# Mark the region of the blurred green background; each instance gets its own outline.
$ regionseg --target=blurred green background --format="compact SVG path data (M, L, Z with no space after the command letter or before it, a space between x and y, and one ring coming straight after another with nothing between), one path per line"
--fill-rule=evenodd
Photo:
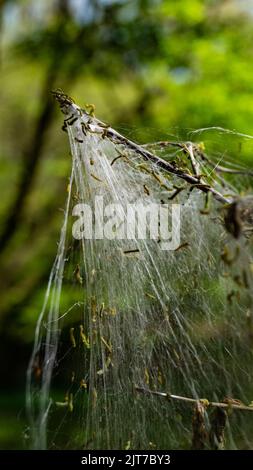
M26 368L32 346L35 325L41 307L49 273L56 252L70 170L70 158L67 137L61 130L62 117L50 94L50 90L60 87L81 105L93 102L96 106L96 115L132 138L142 141L151 141L185 135L191 130L211 126L220 126L253 135L253 0L0 0L1 28L1 85L0 186L1 190L0 207L1 228L0 235L1 278L0 313L0 449L19 449L25 447L26 427L24 401ZM240 155L240 163L252 164L251 151Z

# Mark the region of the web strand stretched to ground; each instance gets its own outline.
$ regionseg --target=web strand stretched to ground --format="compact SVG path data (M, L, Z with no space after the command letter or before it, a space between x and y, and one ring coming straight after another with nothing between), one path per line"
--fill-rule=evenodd
M185 448L196 447L219 448L226 442L226 448L246 448L252 446L253 407L249 406L253 399L252 241L252 196L238 192L249 183L250 172L233 164L229 166L206 154L203 144L189 142L165 141L141 146L127 139L74 104L72 100L61 92L55 92L65 117L64 126L68 132L72 157L72 169L63 224L57 254L50 277L43 308L37 324L34 348L27 374L27 405L31 429L31 440L33 448L110 449ZM137 202L147 208L151 204L165 205L171 216L173 204L180 204L180 238L172 250L165 250L160 235L140 239L133 230L136 215L128 212L128 206ZM98 197L105 208L112 204L120 206L122 221L128 213L128 228L133 236L128 238L116 236L121 229L120 224L108 227L116 237L95 239L73 238L72 227L77 215L76 206L86 203L103 218L103 207L97 204ZM218 404L216 415L212 410L216 405L209 406L209 401ZM161 401L158 396L170 398Z

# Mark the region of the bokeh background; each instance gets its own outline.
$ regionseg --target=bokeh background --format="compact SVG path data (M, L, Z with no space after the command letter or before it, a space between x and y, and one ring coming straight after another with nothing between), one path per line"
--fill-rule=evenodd
M71 165L67 137L61 130L62 118L50 94L50 90L60 87L80 104L91 103L96 104L96 115L132 138L142 141L152 141L167 137L187 136L191 130L213 126L218 126L253 135L253 0L12 0L0 0L1 26L1 77L0 192L0 275L1 279L0 308L0 449L20 449L25 447L27 427L24 404L26 368L32 346L35 325L41 307L49 273L56 251ZM240 163L252 164L251 150L237 156ZM236 159L238 147L230 149Z

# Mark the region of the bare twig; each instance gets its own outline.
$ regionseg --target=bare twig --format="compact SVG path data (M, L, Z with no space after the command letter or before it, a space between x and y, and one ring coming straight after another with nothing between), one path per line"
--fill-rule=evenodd
M163 147L165 148L171 146L179 148L184 149L184 145L182 142L172 141L160 141L156 142L153 142L144 144L141 146L145 148L156 147Z
M208 158L204 152L203 152L198 148L197 148L198 152L205 161L216 171L221 173L236 174L248 176L253 177L253 171L246 169L234 169L225 167L220 165L213 162ZM157 142L145 144L141 146L145 148L159 147L163 148L170 147L176 147L181 149L184 150L186 149L186 145L182 142L172 141L159 141ZM191 146L192 144L192 150L195 147L199 147L197 145L190 142Z
M134 151L138 154L142 156L145 160L154 162L157 166L170 173L175 175L184 180L192 185L199 184L199 179L195 176L191 175L176 167L175 166L152 153L144 149L139 145L131 141L118 133L118 132L111 128L109 128L106 133L111 140L119 143ZM231 201L209 185L205 185L200 188L203 192L207 193L209 191L213 194L216 200L224 204Z
M214 167L217 172L232 174L236 174L253 177L253 172L249 170L239 170L224 167L219 165L215 165Z
M215 407L226 409L232 409L244 411L253 411L253 406L249 406L242 404L236 404L232 403L232 399L230 403L218 402L210 402L206 399L197 399L181 396L176 395L164 392L161 392L155 391L141 387L137 386L134 386L135 390L140 393L159 396L160 397L183 402L194 404L198 403L199 401L204 403L206 406Z
M247 169L234 169L222 166L217 163L213 162L209 159L205 153L198 148L197 150L201 156L201 158L207 162L213 169L215 171L218 173L236 174L241 175L253 177L253 172Z
M193 171L195 175L199 180L200 182L200 169L199 164L195 158L193 150L193 145L190 141L188 144L185 144L185 147L190 157L191 162L193 170Z
M124 145L127 148L142 156L146 160L154 163L167 172L175 175L190 184L193 185L199 184L199 178L189 174L177 167L159 157L153 153L145 149L144 146L139 145L123 136L111 127L99 120L91 116L84 110L77 106L71 98L66 95L60 90L52 92L54 96L59 103L63 114L69 116L65 121L66 125L68 125L68 121L67 119L77 117L82 120L89 131L93 133L97 133L108 138L113 142ZM231 202L231 201L209 185L204 185L199 188L205 193L211 192L216 200L224 204Z

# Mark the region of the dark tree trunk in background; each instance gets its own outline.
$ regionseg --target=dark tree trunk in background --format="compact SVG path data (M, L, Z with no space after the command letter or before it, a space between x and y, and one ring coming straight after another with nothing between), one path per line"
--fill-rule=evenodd
M41 108L35 124L34 129L27 147L23 153L22 173L18 185L17 193L12 206L9 210L9 214L4 227L0 236L0 254L4 251L6 247L12 239L15 233L23 214L26 199L31 189L33 182L42 153L45 141L46 133L50 126L53 118L54 104L50 92L54 88L58 78L64 58L57 48L52 51L52 57L50 63L42 89L40 98ZM59 0L56 9L56 15L58 18L58 33L60 36L62 28L69 17L69 9L68 0Z

